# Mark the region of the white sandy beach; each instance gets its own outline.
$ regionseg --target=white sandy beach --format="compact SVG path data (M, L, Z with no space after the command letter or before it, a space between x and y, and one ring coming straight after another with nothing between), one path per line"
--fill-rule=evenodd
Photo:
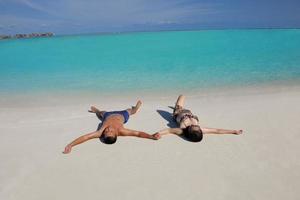
M248 89L231 92L211 93L186 94L186 106L199 116L201 125L210 127L245 130L242 135L205 135L202 143L192 143L175 136L167 136L158 141L135 138L119 138L115 145L105 145L96 139L73 148L72 154L66 155L62 154L65 145L82 134L96 130L99 121L94 115L87 112L91 104L106 110L123 109L135 103L140 98L143 102L140 112L131 117L126 127L153 133L166 127L168 123L156 110L172 111L167 107L174 104L178 94L148 96L144 97L133 96L119 99L111 97L83 97L75 99L64 97L42 97L29 100L1 98L0 111L0 200L70 199L79 200L88 199L125 200L139 199L144 200L167 199L178 200L187 199L232 200L237 199L250 200L254 199L291 200L300 199L300 192L298 188L300 184L300 122L300 86L281 87L256 89Z

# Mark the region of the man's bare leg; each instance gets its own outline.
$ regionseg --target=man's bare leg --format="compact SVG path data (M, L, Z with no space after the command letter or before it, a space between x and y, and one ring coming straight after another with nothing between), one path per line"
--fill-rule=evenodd
M90 110L89 111L89 112L94 113L95 113L100 120L104 119L103 118L103 114L104 116L105 111L101 111L97 108L95 106L91 106Z
M132 108L127 109L128 113L131 115L135 114L139 109L142 104L143 103L139 100L134 107L133 105Z

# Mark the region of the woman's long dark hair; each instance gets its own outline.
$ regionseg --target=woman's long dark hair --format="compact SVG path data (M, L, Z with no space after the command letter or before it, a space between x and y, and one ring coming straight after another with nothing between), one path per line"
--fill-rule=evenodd
M200 127L201 126L196 125L192 125L190 126L189 126L184 129L183 130L184 135L189 141L194 142L200 142L203 138L203 133Z

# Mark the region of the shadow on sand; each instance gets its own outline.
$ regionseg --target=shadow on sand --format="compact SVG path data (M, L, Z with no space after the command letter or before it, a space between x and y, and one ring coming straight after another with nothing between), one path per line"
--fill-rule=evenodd
M98 126L96 130L99 131L101 128L103 124L102 117L102 116L97 113L95 113L97 117L100 121L100 124L99 122ZM103 134L102 134L99 139L101 142L105 144L103 140ZM88 112L93 113L95 112L90 111L89 109Z
M178 126L174 119L172 115L173 114L167 111L161 110L157 110L157 111L161 116L163 118L168 122L167 125L167 126L171 128L175 128L178 127Z
M98 132L101 128L103 123L102 121L98 124L97 130ZM105 144L103 140L104 140L104 138L103 134L102 134L99 139L103 144ZM99 119L100 119L100 118L99 117Z
M176 122L173 117L173 114L167 111L163 110L157 110L157 111L163 119L164 119L168 122L167 125L170 128L179 128ZM179 135L177 136L183 139L183 140L191 142L190 140L185 137L183 136L185 135ZM172 106L169 106L169 108L174 109Z

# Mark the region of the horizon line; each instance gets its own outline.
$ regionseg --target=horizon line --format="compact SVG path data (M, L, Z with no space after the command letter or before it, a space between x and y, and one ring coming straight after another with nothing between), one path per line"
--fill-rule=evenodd
M38 33L52 33L55 35L50 37L64 37L75 36L104 35L132 34L137 33L149 33L168 32L174 32L203 31L210 31L217 30L215 31L230 30L279 30L296 29L300 29L300 27L259 27L255 28L251 27L245 28L239 27L241 28L208 28L188 29L190 28L184 29L174 29L168 30L164 29L158 30L146 30L126 31L118 31L96 32L86 33L62 34L58 34L54 32L49 31L47 32L35 32ZM8 34L4 34L7 36L14 36L18 34L32 34L33 32L31 33L24 33ZM31 39L36 37L31 37L33 38L20 38L23 39ZM19 38L10 38L13 39L21 39ZM36 38L40 38L42 37L38 37ZM3 34L0 34L0 35L4 35Z
M209 28L191 29L174 29L168 30L164 29L158 30L146 30L128 31L110 31L104 32L106 31L100 32L83 33L65 34L58 34L54 33L55 35L54 37L72 36L89 35L106 35L123 34L142 33L147 33L166 32L172 32L197 31L201 31L220 30L258 30L265 29L265 30L269 29L278 30L283 29L281 30L292 29L300 29L300 27L281 27L283 28L275 27L261 27L255 28L249 27L251 28Z

